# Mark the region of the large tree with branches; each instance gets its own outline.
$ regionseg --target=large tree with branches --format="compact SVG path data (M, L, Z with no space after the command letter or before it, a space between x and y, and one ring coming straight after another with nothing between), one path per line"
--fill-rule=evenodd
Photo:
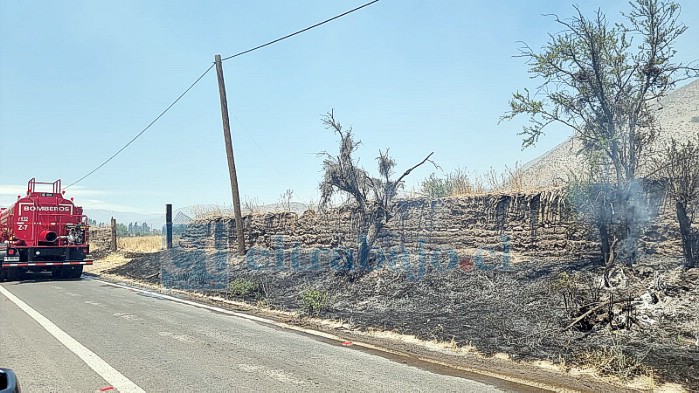
M637 172L647 158L648 148L656 138L659 128L654 115L654 104L679 82L698 75L696 64L684 64L673 62L676 40L688 27L678 22L679 5L670 1L654 0L637 0L630 3L631 11L623 15L624 23L610 24L601 9L588 18L575 6L575 16L567 20L552 15L563 30L550 36L548 43L539 52L525 44L518 56L526 59L532 78L540 80L541 84L533 94L528 90L514 93L510 103L510 110L502 118L511 119L519 115L529 115L529 123L523 127L523 148L534 145L550 124L562 124L573 130L582 147L581 153L598 167L596 174L604 174L609 187L594 187L607 193L602 199L612 206L600 206L606 221L598 222L603 255L608 262L613 259L612 245L619 243L625 251L624 259L630 262L635 258L636 238L632 233L638 233L637 215L627 201L637 187Z
M345 270L351 270L356 260L360 270L370 270L369 257L370 251L384 227L395 215L396 208L394 200L398 192L404 185L404 180L413 170L426 163L436 164L430 159L433 153L428 154L422 161L406 170L399 176L395 178L396 161L390 157L388 149L384 151L379 150L379 154L377 158L379 177L372 177L369 172L360 166L357 158L353 156L362 142L355 141L351 127L344 129L340 122L334 117L334 112L330 111L323 117L322 121L326 128L337 134L340 138L339 151L337 155L326 152L320 153L323 158L324 177L320 184L321 196L321 206L326 207L338 192L346 194L355 205L360 220L358 242L356 250L356 259L351 255L346 255Z

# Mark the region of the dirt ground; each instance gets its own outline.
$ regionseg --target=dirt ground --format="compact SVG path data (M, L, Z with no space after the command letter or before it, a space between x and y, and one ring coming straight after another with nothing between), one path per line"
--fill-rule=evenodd
M510 265L507 270L484 270L462 265L452 269L437 269L429 265L421 277L410 270L386 267L366 273L338 270L336 265L322 263L314 269L291 265L289 255L266 264L254 263L233 257L228 258L229 285L206 288L208 283L214 284L216 269L201 262L208 257L189 251L176 251L135 255L131 262L110 269L106 272L156 284L162 280L161 274L172 274L161 266L170 266L175 259L178 272L199 272L179 283L181 288L249 303L262 308L295 312L306 316L338 321L345 328L371 332L378 331L414 336L421 340L443 343L454 349L470 349L487 356L506 356L514 360L547 361L562 369L592 368L602 375L610 375L626 382L640 376L651 377L651 385L666 382L679 384L691 391L699 390L699 269L682 270L680 259L654 256L647 257L633 267L615 268L609 274L609 285L605 286L602 278L604 270L596 261L562 260L525 261Z

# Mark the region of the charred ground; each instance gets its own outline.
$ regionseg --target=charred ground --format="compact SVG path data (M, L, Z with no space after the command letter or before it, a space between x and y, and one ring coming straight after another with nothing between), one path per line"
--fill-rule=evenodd
M471 347L485 355L504 353L517 360L549 360L564 368L575 365L595 367L599 372L627 379L652 373L657 380L679 383L692 390L699 389L699 305L695 300L699 294L699 269L682 270L680 259L648 255L633 267L616 267L610 274L611 287L606 287L600 282L605 269L595 260L538 259L513 264L506 270L481 270L466 266L440 271L428 266L424 276L418 277L406 270L385 268L365 273L341 272L326 264L317 269L289 269L287 254L284 269L273 263L267 267L253 266L242 259L231 259L228 268L230 284L226 289L196 289L208 294L244 301L259 307L298 312L305 315L340 321L356 329L389 331L449 343L455 347ZM138 256L128 263L108 272L147 282L159 283L164 252ZM177 250L181 271L195 271L199 262L188 250ZM196 277L190 282L181 283L183 287L196 286Z

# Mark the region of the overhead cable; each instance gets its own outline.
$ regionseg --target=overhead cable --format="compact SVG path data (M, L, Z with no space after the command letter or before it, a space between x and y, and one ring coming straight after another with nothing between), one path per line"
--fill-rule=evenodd
M93 174L107 164L145 133L149 129L189 92L197 83L201 81L208 72L213 68L215 64L211 64L206 70L163 111L133 138L103 162L78 180L63 188L66 189L78 183ZM305 32L345 16L373 4L380 0L374 0L360 6L305 28L263 44L221 59L224 61L246 54L271 45Z
M372 1L333 17L287 35L258 46L235 54L221 59L224 61L249 53L273 44L284 40L292 37L325 24L332 21L340 18L357 11L368 6L378 2L379 0Z
M64 190L78 183L91 175L108 163L123 151L140 137L160 119L195 86L214 66L214 64L212 64L185 90L164 110L142 130L134 137L111 156L95 168L81 178L65 187Z

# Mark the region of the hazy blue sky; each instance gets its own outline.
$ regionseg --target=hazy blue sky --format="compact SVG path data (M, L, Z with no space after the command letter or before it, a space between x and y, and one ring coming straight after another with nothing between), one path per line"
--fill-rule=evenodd
M519 121L497 125L513 90L534 86L521 59L516 58L518 39L538 48L558 26L544 13L573 14L570 1L436 1L382 0L375 5L294 38L224 63L234 144L242 200L257 198L261 202L276 202L286 189L293 189L298 203L317 198L322 163L315 153L336 148L336 137L321 126L320 117L333 107L342 124L351 125L362 143L361 162L373 170L378 149L390 147L400 169L414 164L430 152L446 173L460 167L481 171L527 161L541 155L567 137L568 130L552 128L535 149L520 150ZM66 185L78 179L131 139L209 66L217 52L224 57L278 37L360 5L365 1L302 0L298 1L46 1L0 0L0 206L13 201L31 176L52 181L61 177ZM168 201L177 207L201 203L231 203L215 73L211 72L172 111L112 162L68 192L84 207L158 213ZM682 21L691 27L678 43L679 60L699 59L699 1L682 1ZM628 2L614 1L579 1L586 14L601 5L613 21ZM426 167L413 173L409 188L434 170Z

